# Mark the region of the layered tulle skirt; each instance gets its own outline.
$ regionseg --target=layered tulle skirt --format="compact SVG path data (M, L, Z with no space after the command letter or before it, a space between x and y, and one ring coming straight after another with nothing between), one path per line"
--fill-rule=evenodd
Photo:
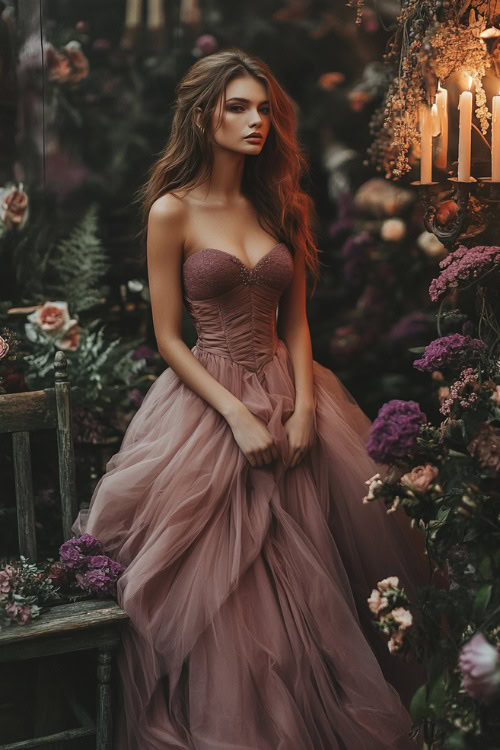
M412 720L403 704L423 680L420 669L389 655L386 643L371 625L366 600L379 579L397 574L411 595L413 584L425 582L428 566L417 534L399 513L387 514L382 504L362 504L366 480L380 469L366 454L365 444L370 422L332 371L313 361L315 445L297 466L285 471L282 459L253 469L237 445L227 421L167 368L154 383L129 426L118 453L112 457L94 492L89 511L82 511L74 527L76 534L86 531L101 539L108 553L127 566L118 584L118 601L131 617L118 658L123 693L115 730L116 750L386 750L418 747L408 736ZM282 339L274 355L257 373L226 358L194 347L192 351L210 373L263 421L276 439L281 456L286 455L287 440L283 425L295 407L292 360Z

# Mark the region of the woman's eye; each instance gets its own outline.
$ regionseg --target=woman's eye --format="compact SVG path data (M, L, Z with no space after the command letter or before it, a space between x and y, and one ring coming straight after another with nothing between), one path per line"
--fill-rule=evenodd
M230 111L239 111L243 110L243 107L240 105L233 105L230 107Z

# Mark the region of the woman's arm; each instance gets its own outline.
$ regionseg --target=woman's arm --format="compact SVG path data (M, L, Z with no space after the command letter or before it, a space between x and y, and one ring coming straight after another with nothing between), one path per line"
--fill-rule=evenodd
M306 311L306 285L305 262L303 254L298 252L294 256L294 272L291 282L282 296L279 306L277 328L278 335L285 343L290 353L293 365L296 396L295 401L295 412L308 414L314 410L313 389L312 347Z
M194 355L182 339L182 299L181 282L182 251L185 233L186 209L182 202L170 193L159 198L153 205L149 213L147 246L148 272L154 329L159 353L181 380L210 404L229 421L236 417L243 408L243 403L212 376Z

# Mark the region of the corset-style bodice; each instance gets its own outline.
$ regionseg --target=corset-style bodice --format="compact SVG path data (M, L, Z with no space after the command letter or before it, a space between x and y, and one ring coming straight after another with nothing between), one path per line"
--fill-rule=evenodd
M276 312L279 299L291 280L294 266L292 256L286 245L278 243L251 269L233 254L214 248L206 248L196 252L187 258L182 267L183 290L185 303L198 335L197 346L199 350L206 351L228 358L250 370L257 371L274 356L278 343L276 328Z

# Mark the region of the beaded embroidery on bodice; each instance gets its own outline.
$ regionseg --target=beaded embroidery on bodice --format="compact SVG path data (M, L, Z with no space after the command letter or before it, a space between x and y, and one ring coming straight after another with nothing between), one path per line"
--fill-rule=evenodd
M215 248L207 248L198 251L187 258L182 267L183 296L198 336L197 349L228 358L255 372L274 356L278 342L276 330L276 311L279 300L292 278L294 266L292 256L285 244L279 243L264 255L253 268L249 268L234 254Z

